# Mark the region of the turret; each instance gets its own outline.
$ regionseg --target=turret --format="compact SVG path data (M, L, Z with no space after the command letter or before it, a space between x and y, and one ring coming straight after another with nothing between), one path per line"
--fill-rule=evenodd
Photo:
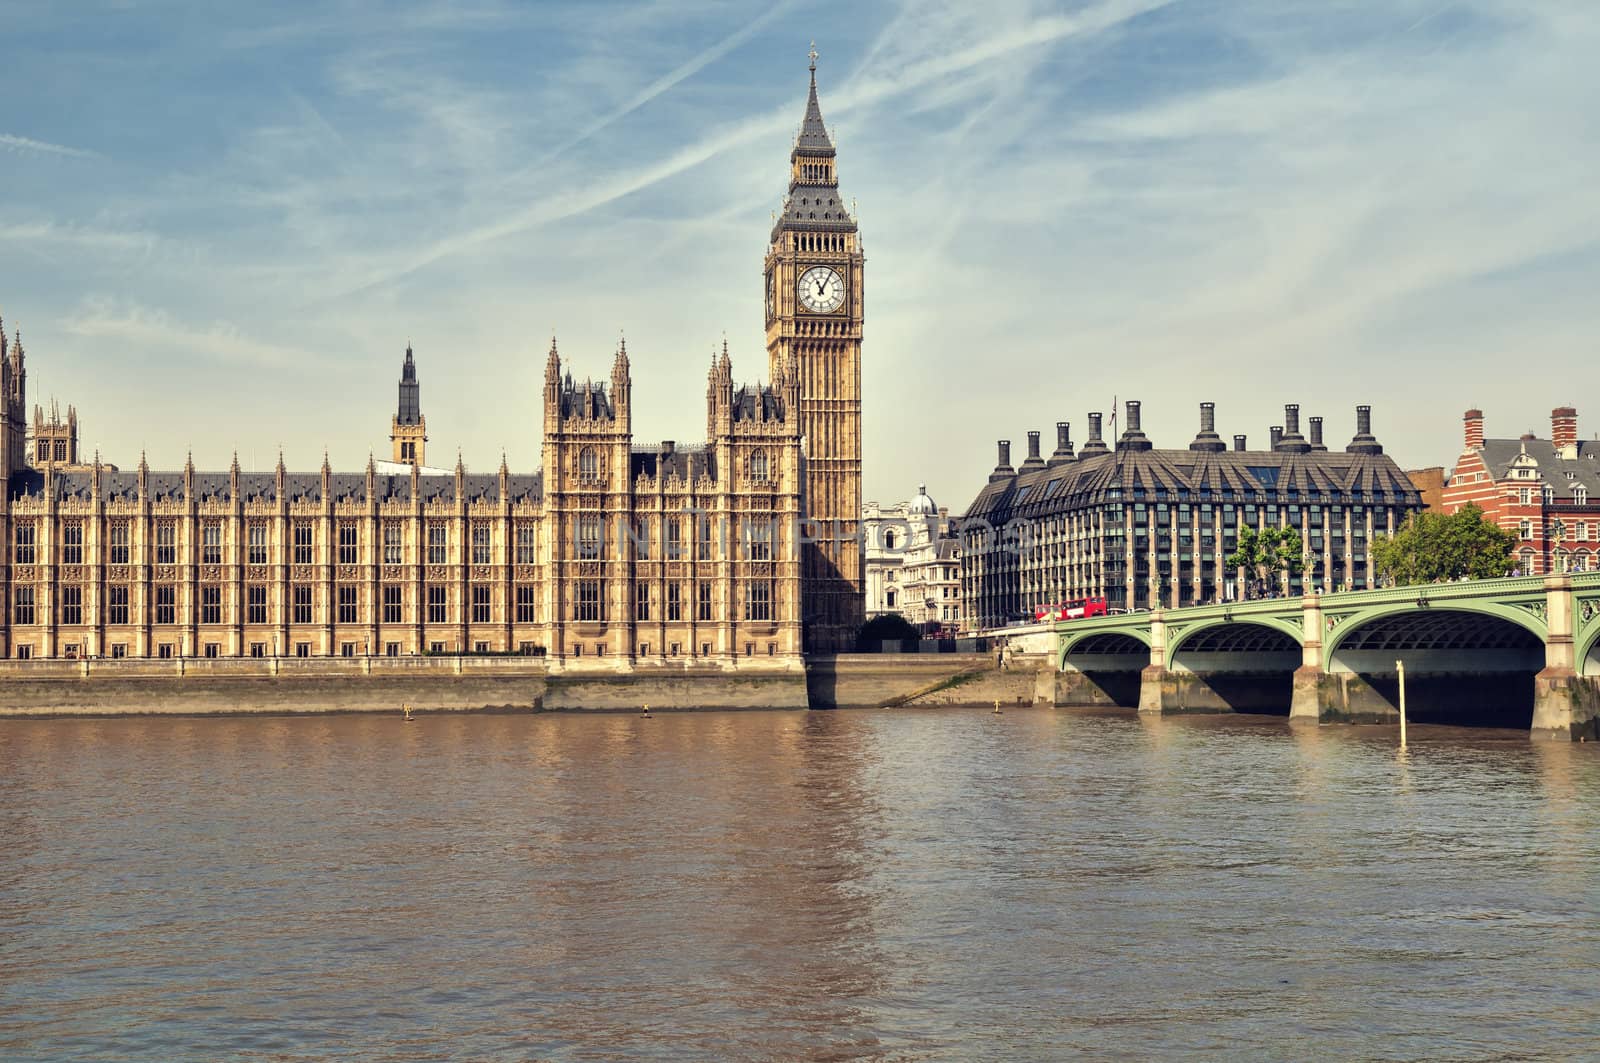
M611 395L617 418L627 423L630 416L631 394L631 369L626 350L625 339L621 339L615 356L611 376Z

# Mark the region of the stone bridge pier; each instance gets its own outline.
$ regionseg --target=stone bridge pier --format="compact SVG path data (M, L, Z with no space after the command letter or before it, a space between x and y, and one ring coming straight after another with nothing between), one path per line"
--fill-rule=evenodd
M1425 586L1165 611L1075 629L1063 627L1058 703L1127 703L1134 662L1141 661L1136 702L1141 713L1270 712L1315 722L1398 722L1399 662L1404 662L1408 714L1415 721L1528 727L1534 735L1572 740L1600 739L1600 580L1585 574L1556 576Z

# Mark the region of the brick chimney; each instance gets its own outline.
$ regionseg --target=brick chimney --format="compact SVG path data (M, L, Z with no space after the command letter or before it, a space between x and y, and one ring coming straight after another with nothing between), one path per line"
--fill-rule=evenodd
M1269 433L1270 449L1274 451L1278 450L1282 441L1284 432L1283 426L1277 425L1273 425L1269 427Z
M1578 446L1577 410L1571 407L1561 407L1552 410L1552 441L1557 452L1563 459L1573 460L1577 459Z
M1464 413L1464 442L1467 449L1482 448L1484 439L1483 413L1481 409L1473 408Z
M1247 448L1247 436L1243 434L1235 434L1233 437L1234 444L1233 448L1235 452L1244 452Z

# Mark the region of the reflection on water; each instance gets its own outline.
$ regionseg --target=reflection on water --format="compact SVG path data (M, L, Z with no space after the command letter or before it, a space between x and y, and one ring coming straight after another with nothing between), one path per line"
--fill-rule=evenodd
M1575 1058L1590 1052L1600 947L1600 748L1419 725L1402 755L1389 728L1303 726L1267 718L1172 717L1046 710L709 714L656 716L500 716L0 721L0 1058L641 1058L919 1059L1228 1056L1374 1058Z

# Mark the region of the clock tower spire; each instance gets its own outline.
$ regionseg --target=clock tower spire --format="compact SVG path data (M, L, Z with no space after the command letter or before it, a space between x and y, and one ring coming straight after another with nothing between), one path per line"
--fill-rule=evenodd
M823 122L816 87L816 49L810 51L810 86L804 117L792 152L789 190L771 234L764 269L766 330L770 372L797 380L800 391L800 421L805 447L804 499L807 541L802 554L803 614L808 652L836 652L851 648L864 617L860 543L857 538L861 504L861 349L864 306L862 249L858 229L839 189L835 148Z

